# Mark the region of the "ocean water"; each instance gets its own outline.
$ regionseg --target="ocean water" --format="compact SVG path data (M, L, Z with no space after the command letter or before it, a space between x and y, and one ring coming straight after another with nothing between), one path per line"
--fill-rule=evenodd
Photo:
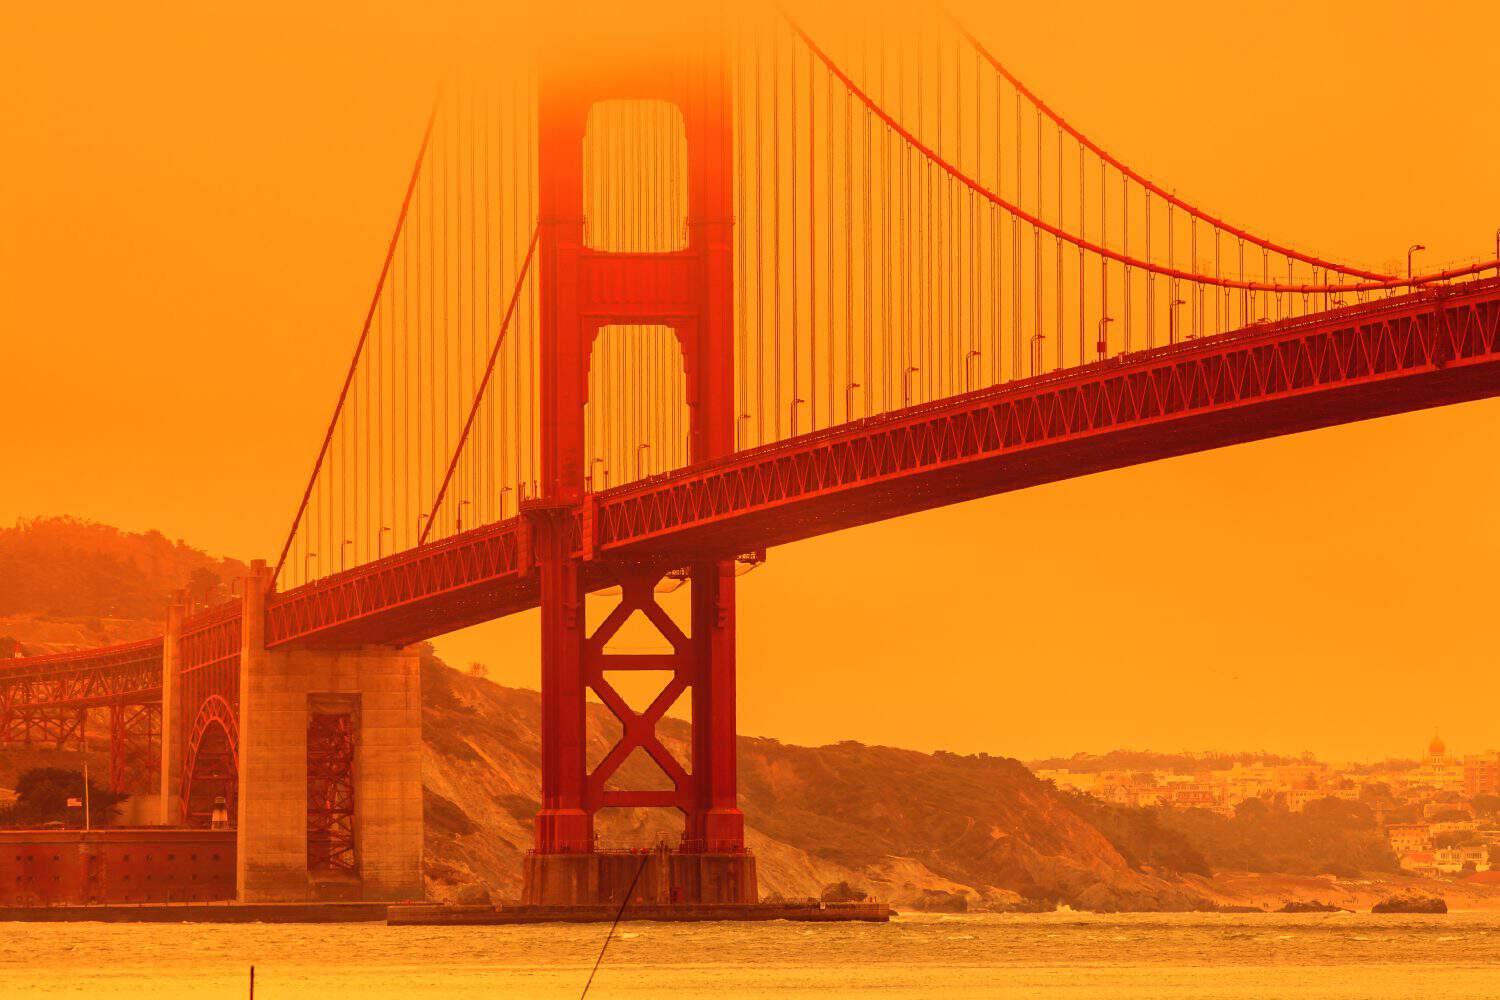
M1500 913L1459 913L1437 916L1202 914L1113 916L1059 913L1042 915L905 916L886 924L621 924L588 994L593 999L667 997L689 1000L724 1000L729 997L1008 998L1340 998L1500 998ZM607 929L600 924L470 928L389 928L382 925L148 925L0 923L0 997L202 999L248 997L248 967L256 965L256 1000L567 998L579 998Z

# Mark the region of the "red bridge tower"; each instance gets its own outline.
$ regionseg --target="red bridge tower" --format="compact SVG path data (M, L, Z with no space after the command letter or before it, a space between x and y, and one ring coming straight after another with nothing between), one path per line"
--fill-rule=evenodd
M655 600L656 584L677 565L617 562L608 568L622 592L619 603L592 633L587 627L581 566L590 543L593 497L586 491L585 408L594 344L605 326L660 325L673 330L686 372L691 461L713 460L734 451L733 210L733 110L721 32L642 26L602 39L570 21L552 38L542 65L539 90L541 365L541 496L525 505L539 561L542 621L543 791L523 892L530 903L596 903L620 899L644 863L637 856L602 853L595 848L593 818L600 807L673 807L686 814L682 845L650 862L660 868L638 882L637 897L688 902L754 902L757 898L754 860L744 849L743 817L737 806L735 744L735 593L732 561L706 561L691 565L691 634L684 634ZM685 245L653 252L625 252L589 246L585 204L584 151L591 110L604 100L665 101L680 114L686 149ZM590 689L620 718L621 740L590 772L587 767L585 697ZM674 701L690 688L693 731L691 761L684 767L656 736L656 724ZM609 683L606 670L670 670L666 687L642 713L632 710ZM606 653L606 644L635 612L643 613L673 648L669 654ZM637 748L650 755L675 786L668 790L616 790L605 784ZM615 180L623 200L649 198L647 178ZM574 513L582 509L583 539L573 535Z

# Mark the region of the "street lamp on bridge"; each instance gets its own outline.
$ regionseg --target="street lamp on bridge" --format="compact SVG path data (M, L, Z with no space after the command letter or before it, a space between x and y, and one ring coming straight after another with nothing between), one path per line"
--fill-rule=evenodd
M1414 253L1426 250L1426 246L1419 244L1414 244L1407 250L1407 269L1408 287L1412 281L1413 273L1412 261Z
M911 376L920 372L920 368L916 366L908 366L903 373L903 406L908 408L911 404Z
M862 388L861 384L857 382L850 382L846 387L846 420L852 419L852 400L854 390Z
M972 379L971 377L978 366L978 359L982 357L982 352L978 349L973 349L968 352L965 357L965 387L966 391L972 391Z
M1169 304L1169 344L1175 344L1176 340L1176 322L1177 308L1186 303L1186 299L1176 298Z
M807 403L804 398L799 397L792 400L790 406L790 418L791 434L794 438L798 433L798 407Z
M1099 321L1096 346L1099 360L1101 361L1105 359L1107 351L1106 326L1114 321L1113 317L1107 316L1102 316Z

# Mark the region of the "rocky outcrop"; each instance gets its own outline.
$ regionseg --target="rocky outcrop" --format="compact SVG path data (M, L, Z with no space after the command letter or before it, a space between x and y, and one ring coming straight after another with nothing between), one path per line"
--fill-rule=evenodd
M913 909L926 912L955 913L965 913L969 911L968 894L959 892L951 892L939 889L927 889L911 904Z
M1372 906L1371 913L1416 914L1443 914L1448 912L1447 902L1441 897L1412 891L1404 891L1389 896Z
M1379 874L1347 878L1328 875L1316 876L1239 872L1215 871L1211 878L1185 877L1183 882L1213 901L1221 912L1231 912L1237 909L1274 910L1290 902L1319 903L1352 912L1369 912L1374 905L1393 895L1411 893L1430 896L1441 895L1451 907L1461 909L1500 910L1500 886L1479 885L1437 880L1405 873L1394 876Z
M472 882L458 888L453 895L453 902L460 905L489 905L493 902L491 890L484 882Z
M819 896L820 901L826 903L841 903L864 902L869 899L869 892L852 887L847 881L840 881L824 887Z
M1152 911L1171 912L1185 912L1212 908L1200 895L1164 880L1139 886L1125 885L1101 880L1083 888L1066 901L1075 909L1104 913Z
M1333 904L1315 900L1308 901L1290 900L1280 907L1274 912L1292 914L1311 913L1353 912Z

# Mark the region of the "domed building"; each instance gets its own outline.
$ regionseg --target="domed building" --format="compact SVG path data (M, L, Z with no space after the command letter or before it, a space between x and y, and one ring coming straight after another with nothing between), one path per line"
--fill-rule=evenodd
M1435 731L1434 736L1428 746L1426 755L1420 767L1412 773L1416 783L1439 792L1446 791L1461 792L1464 787L1464 764L1449 754L1445 743Z
M1445 743L1435 730L1434 736L1429 744L1426 762L1430 764L1443 764L1449 760Z

